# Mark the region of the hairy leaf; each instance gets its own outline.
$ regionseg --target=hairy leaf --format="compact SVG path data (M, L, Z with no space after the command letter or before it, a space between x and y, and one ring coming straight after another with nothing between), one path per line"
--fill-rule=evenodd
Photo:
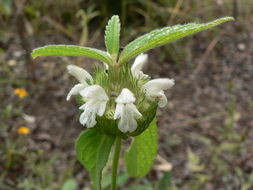
M125 63L126 62L131 58L143 52L148 50L165 44L176 40L196 33L213 27L227 21L233 20L233 18L231 17L225 17L203 24L192 23L181 25L177 25L160 29L154 30L138 38L131 42L125 47L120 56L119 62L121 63Z
M129 149L126 151L125 156L127 170L130 176L135 177L142 177L146 175L149 171L152 165L157 153L157 147L158 149L157 140L157 136L158 138L157 131L157 127L155 121L153 121L147 129L140 135L135 137Z
M107 52L102 51L97 49L85 47L78 46L72 45L50 45L42 47L33 50L31 55L32 55L33 58L35 58L39 56L57 56L61 55L72 56L83 56L96 59L106 63L111 64L111 59Z
M114 137L103 135L92 129L88 129L81 133L76 142L76 152L78 160L82 163L82 164L90 173L93 183L93 185L96 190L100 190L101 188L101 181L102 171L108 159L112 145L114 141Z
M119 41L120 35L120 21L118 16L112 16L112 17L109 21L107 27L106 25L105 38L105 44L108 52L113 56L117 55L119 51L119 47L120 39Z

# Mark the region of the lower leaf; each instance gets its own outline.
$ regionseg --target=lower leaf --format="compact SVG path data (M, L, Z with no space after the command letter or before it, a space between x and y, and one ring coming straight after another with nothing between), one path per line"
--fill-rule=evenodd
M129 149L126 151L125 156L127 171L131 177L142 177L146 175L149 171L152 166L154 160L156 156L157 152L158 145L157 142L158 135L157 134L157 127L155 121L153 121L147 129L140 135L135 137Z
M99 190L101 190L101 185L102 171L108 160L109 155L111 150L111 148L115 139L114 137L105 135L100 133L93 129L88 129L81 133L79 137L77 138L75 147L78 160L82 163L82 164L90 173L91 179L92 177L93 185L94 189Z

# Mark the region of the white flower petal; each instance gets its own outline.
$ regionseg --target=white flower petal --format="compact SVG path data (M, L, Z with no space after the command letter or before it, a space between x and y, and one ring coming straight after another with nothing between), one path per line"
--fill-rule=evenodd
M161 109L162 108L166 106L168 102L167 98L164 93L163 90L160 94L159 99L158 105Z
M104 113L106 109L106 105L109 99L107 95L102 87L98 85L95 85L87 87L79 93L86 99L86 103L83 105L79 107L79 109L84 110L80 117L80 122L82 125L86 125L89 129L90 128L96 125L96 116L102 116Z
M137 107L133 104L128 104L126 105L129 110L131 110L132 113L133 111L133 115L138 117L142 117L142 114L138 111Z
M136 117L142 117L142 114L141 114L133 103L135 102L135 98L132 92L129 90L125 88L126 89L123 89L121 93L116 99L117 104L116 107L114 115L114 119L120 119L118 125L119 130L125 133L126 132L132 132L136 130L137 126Z
M140 73L144 65L147 61L148 59L148 55L146 54L141 53L143 54L139 54L136 58L131 68L131 69L133 76L138 77L140 77Z
M96 125L96 115L102 116L104 114L106 107L107 101L91 100L90 100L87 102L78 109L84 110L80 117L80 122L82 125L86 125L89 129L90 128Z
M163 79L157 79L151 80L145 84L144 83L143 87L142 87L145 92L147 97L151 99L155 99L158 100L158 105L159 107L163 107L167 105L167 101L168 102L163 90L166 90L172 87L175 83L174 79L171 79L165 78Z
M117 102L115 103L122 103L126 104L127 103L131 103L135 102L136 99L135 98L132 92L126 88L124 88L121 92L119 96L117 97L115 101Z
M84 110L92 109L95 107L92 105L96 104L97 100L90 100L86 102L86 103L79 107L79 109Z
M95 126L97 122L96 121L96 114L93 112L85 112L85 111L81 114L80 118L80 122L82 125L86 125L87 128L90 128Z
M135 119L130 117L131 118L124 117L126 118L122 118L119 122L118 126L119 130L123 132L123 133L127 132L131 132L135 131L137 127L137 123Z
M149 75L145 74L141 71L140 70L138 77L139 78L149 78Z
M103 100L108 101L109 99L105 91L101 86L97 85L94 85L87 87L79 93L85 98L88 99L90 99Z
M121 118L119 122L118 127L122 132L132 132L136 130L137 126L136 118L135 120L133 109L132 111L130 106L129 108L129 104L128 104L123 107L123 112L121 114Z
M143 86L144 90L146 91L147 95L151 95L159 93L162 90L166 90L172 87L175 83L174 79L162 78L160 79L154 79L149 81L145 84Z
M114 116L114 120L119 119L121 115L121 114L123 111L123 109L124 105L120 103L117 103Z
M86 126L88 127L86 128L91 128L95 126L97 122L96 119L96 115L93 113L87 122Z
M99 104L100 104L97 112L97 115L102 116L103 116L104 112L105 112L106 108L107 101L100 101Z
M80 67L73 65L68 65L67 68L68 72L73 76L81 83L85 85L87 85L87 79L91 81L93 81L92 77L87 71Z
M67 96L66 100L69 101L72 95L76 95L80 93L86 86L83 84L79 84L81 83L77 84L70 90L70 91Z

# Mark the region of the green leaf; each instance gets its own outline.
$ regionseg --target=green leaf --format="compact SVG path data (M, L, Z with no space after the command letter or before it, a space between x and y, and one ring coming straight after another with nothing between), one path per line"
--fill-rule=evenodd
M78 159L89 172L93 182L93 185L96 190L100 190L101 188L101 183L102 171L107 162L110 152L112 146L115 138L110 136L104 135L103 135L92 129L88 129L81 133L76 142L76 149L77 157Z
M42 47L33 50L31 56L32 54L32 58L35 58L39 56L57 56L61 55L72 56L83 56L96 59L106 63L111 64L111 59L107 52L102 51L97 49L85 47L78 46L72 45L50 45Z
M143 52L148 50L165 44L176 40L196 33L213 27L225 22L233 20L233 18L231 17L225 17L203 24L192 23L181 25L177 25L160 29L154 30L138 38L131 42L125 47L120 56L119 62L121 63L125 63L126 62L131 58Z
M120 21L118 16L114 15L109 21L107 27L106 25L105 38L105 44L108 52L113 56L117 55L119 51L119 47L120 29Z
M77 184L75 180L76 179L68 179L63 185L61 189L62 190L75 190L77 186Z
M135 177L142 177L146 175L149 171L152 166L154 160L156 156L157 152L158 145L157 144L157 137L158 137L157 133L157 129L155 121L153 121L147 129L140 135L135 137L129 149L126 151L125 156L127 170L130 176Z

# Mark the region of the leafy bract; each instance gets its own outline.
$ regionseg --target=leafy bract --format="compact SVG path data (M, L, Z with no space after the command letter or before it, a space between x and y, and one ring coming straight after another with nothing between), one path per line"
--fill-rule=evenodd
M35 58L39 56L57 56L61 55L72 56L83 56L96 59L106 63L109 64L111 64L111 58L106 52L93 48L84 47L72 45L49 45L47 46L41 47L33 50L31 55L32 55L33 58Z
M120 35L120 21L118 16L114 15L109 21L107 27L106 25L105 38L105 44L108 52L113 56L117 56L117 55L119 51L119 47L120 39L119 41Z
M126 62L133 57L143 52L148 50L165 44L176 40L196 33L213 27L227 21L233 20L233 18L231 17L225 17L203 24L192 23L181 25L177 25L160 29L154 30L134 40L127 45L122 52L120 56L119 61L120 63L124 63Z
M157 127L155 121L153 121L150 125L143 133L138 136L136 136L131 145L129 149L126 151L125 156L127 171L130 176L135 177L142 177L146 175L149 171L152 165L157 153L158 144L157 143L157 136L158 138L157 131Z
M76 142L76 152L78 160L82 163L82 164L89 172L91 176L93 183L94 189L99 190L101 190L101 181L102 171L107 162L110 152L112 146L115 138L113 137L98 133L96 130L90 129L81 133Z

